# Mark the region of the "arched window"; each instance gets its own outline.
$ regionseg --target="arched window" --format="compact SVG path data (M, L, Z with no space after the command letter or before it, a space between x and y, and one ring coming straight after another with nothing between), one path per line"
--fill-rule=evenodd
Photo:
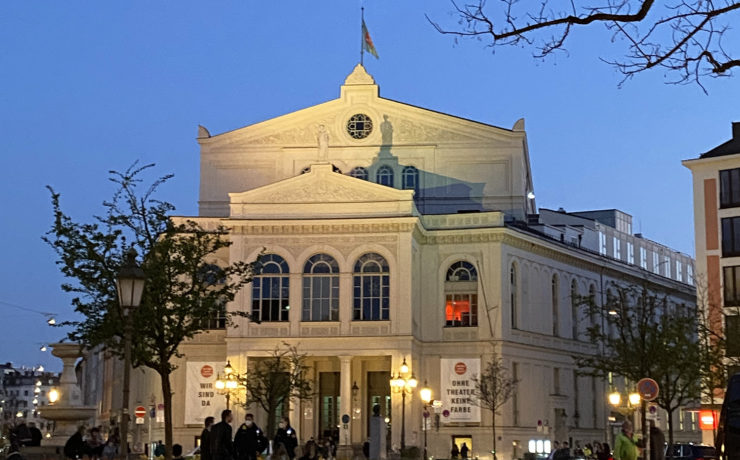
M464 261L460 261L451 265L447 272L445 286L446 303L445 308L446 327L460 327L477 326L478 322L477 311L477 293L478 289L477 276L477 271L473 265Z
M349 175L352 177L364 180L368 180L369 177L367 169L363 167L355 167L350 171Z
M577 282L574 278L571 282L570 297L571 301L572 321L572 337L575 341L579 339L579 304L580 300L578 297Z
M303 298L302 321L339 321L339 270L337 262L331 256L324 254L317 254L308 259L304 267L303 280Z
M402 171L402 188L405 189L417 190L419 185L418 182L419 176L417 168L410 166L405 166Z
M393 169L388 166L381 166L376 173L376 182L381 185L392 187L394 186L394 176Z
M363 321L389 320L389 271L387 262L383 257L375 253L368 253L358 259L354 267L353 286L354 286L353 319Z
M261 258L261 271L252 279L252 317L263 322L289 321L289 266L283 258L275 254L268 254Z
M510 302L511 326L513 330L518 328L518 291L518 281L517 264L512 262L510 270Z
M200 282L207 286L223 285L226 281L224 270L216 264L204 264L197 269L197 277ZM226 302L219 302L214 306L214 310L210 318L205 321L204 329L225 329L227 321L226 312Z
M597 305L596 292L596 288L594 284L589 285L589 326L594 326L595 321L594 312Z
M553 274L551 281L551 292L552 314L552 330L553 336L557 337L560 335L559 332L559 279L557 274Z

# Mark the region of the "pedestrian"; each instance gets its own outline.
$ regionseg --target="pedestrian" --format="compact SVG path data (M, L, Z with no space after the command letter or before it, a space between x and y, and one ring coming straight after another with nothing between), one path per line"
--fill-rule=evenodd
M42 441L43 437L41 430L37 428L34 422L29 422L28 427L30 435L30 441L29 446L40 446Z
M284 446L289 459L293 460L295 456L295 448L297 445L297 437L294 429L290 425L289 419L286 417L282 417L279 423L279 427L274 438L274 448L278 448L282 445Z
M615 460L637 460L638 454L638 449L633 437L633 430L632 423L626 420L622 424L621 432L618 434L615 440L615 446L613 456Z
M554 460L555 457L557 453L560 448L560 444L558 440L554 440L551 445L551 449L547 457L547 460Z
M654 420L650 420L650 429L649 433L650 439L650 460L665 460L665 436L663 432L656 425Z
M236 433L234 440L234 447L237 460L256 460L259 453L265 450L267 446L267 441L262 431L254 422L254 418L253 414L249 413L245 415L245 422L239 428Z
M63 451L66 457L74 460L83 458L87 453L87 447L83 439L84 426L80 426L76 432L66 441Z
M466 459L468 458L469 450L469 449L466 443L464 442L463 442L461 447L460 450L461 459L465 460Z
M154 456L157 457L164 456L165 454L165 446L162 441L163 440L159 440L156 445L153 452Z
M110 433L102 451L102 457L107 460L112 460L118 456L119 444L119 434L117 426L112 433Z
M455 460L459 458L460 451L456 443L454 441L453 444L450 454L451 455L451 459Z
M94 427L90 429L89 435L86 441L89 449L89 453L91 458L97 460L101 458L104 445L100 432L99 428Z
M174 444L172 448L173 460L184 460L184 458L182 455L183 449L182 445L178 444Z
M568 460L571 456L570 448L568 443L569 442L565 441L561 444L561 447L556 451L554 455L553 460Z
M221 412L221 422L214 425L211 430L211 438L210 440L212 460L234 460L234 449L232 439L232 428L230 425L233 419L231 411L227 409Z
M214 417L209 416L204 419L204 427L201 433L200 440L200 456L201 460L212 460L210 445L211 433L211 429L214 423Z
M28 427L25 422L22 422L16 426L14 430L17 438L17 442L18 442L20 446L30 446L32 441L31 433Z
M319 460L320 457L318 451L316 443L312 440L306 443L304 455L299 460Z
M597 456L597 460L608 460L612 459L610 446L608 443L604 442L599 444L600 446L600 450Z

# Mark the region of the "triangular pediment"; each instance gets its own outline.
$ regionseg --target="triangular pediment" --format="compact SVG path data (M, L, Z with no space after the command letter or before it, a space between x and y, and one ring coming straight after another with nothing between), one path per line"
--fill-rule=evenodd
M333 218L341 218L395 216L411 216L417 214L413 200L413 190L398 190L334 172L331 164L313 164L309 171L301 175L251 190L238 193L230 193L230 218L260 219Z

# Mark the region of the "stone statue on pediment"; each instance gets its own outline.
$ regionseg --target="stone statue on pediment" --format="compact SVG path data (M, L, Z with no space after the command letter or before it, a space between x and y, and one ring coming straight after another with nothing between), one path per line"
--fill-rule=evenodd
M317 137L318 143L319 155L318 159L323 162L328 160L328 156L329 134L324 124L320 124L318 128L318 132Z

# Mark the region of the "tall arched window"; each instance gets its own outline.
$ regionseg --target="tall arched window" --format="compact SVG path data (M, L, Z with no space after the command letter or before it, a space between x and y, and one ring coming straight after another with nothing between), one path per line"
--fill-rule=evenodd
M553 336L557 337L560 335L559 330L559 279L557 274L553 274L551 281L551 292L552 314L552 330Z
M512 329L518 329L518 309L519 311L518 302L518 280L517 265L515 262L511 264L510 273L510 303L511 325Z
M574 278L571 282L570 297L571 301L572 321L572 337L575 341L579 339L579 304L580 300L578 297L577 282Z
M350 171L349 175L355 178L361 179L364 180L368 180L369 175L367 169L363 167L355 167Z
M254 318L263 322L289 321L289 266L283 258L275 254L268 254L261 258L261 272L252 279L252 314Z
M376 182L381 185L392 187L394 186L394 176L393 169L388 166L381 166L376 173Z
M303 298L302 321L339 321L339 267L334 258L325 254L317 254L308 259L304 267L303 280Z
M389 320L389 271L387 262L383 257L375 253L368 253L358 259L354 267L353 286L354 286L353 319L364 321Z
M405 166L402 171L402 188L405 189L417 190L419 185L418 183L419 175L417 168L413 166Z
M460 261L451 265L447 272L445 286L446 303L445 308L446 327L460 327L477 326L478 322L477 309L477 293L478 289L477 276L477 271L473 265L464 261Z
M589 285L589 326L593 327L595 322L594 312L597 305L596 292L596 288L594 284Z

